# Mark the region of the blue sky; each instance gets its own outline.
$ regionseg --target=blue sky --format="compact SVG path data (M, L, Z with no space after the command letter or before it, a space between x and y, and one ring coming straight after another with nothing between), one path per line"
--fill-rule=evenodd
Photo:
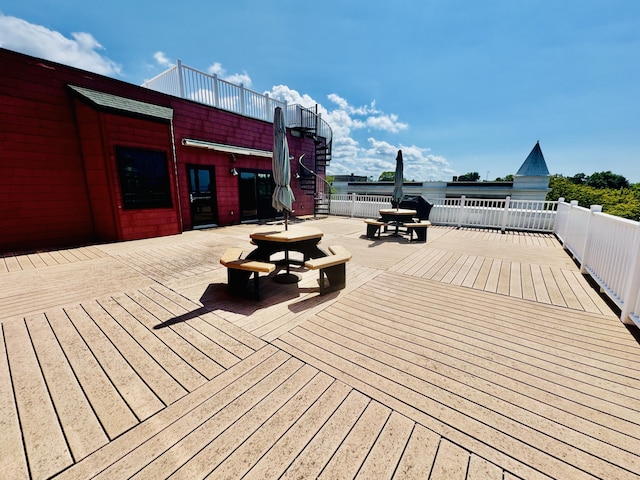
M76 66L140 85L180 59L185 65L242 83L253 90L309 106L317 103L334 131L334 156L328 173L379 176L382 171L393 170L397 149L403 149L405 177L411 180L448 180L453 176L475 171L490 179L515 173L538 139L551 173L570 175L608 170L640 183L640 2L635 0L467 0L325 1L321 2L238 0L231 2L197 1L171 2L139 0L112 0L97 7L77 0L0 0L0 47Z

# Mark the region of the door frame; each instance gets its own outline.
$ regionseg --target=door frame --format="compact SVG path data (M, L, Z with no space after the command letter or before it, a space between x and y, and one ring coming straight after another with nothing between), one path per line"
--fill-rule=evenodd
M187 187L189 198L190 216L192 229L204 228L210 226L217 226L219 222L216 187L216 170L214 165L210 165L186 164L187 182ZM208 192L200 192L200 177L197 173L198 170L209 170L209 188ZM197 220L198 215L197 206L209 208L211 213L209 219L201 220ZM201 200L202 202L197 204L194 200L194 193L196 194L206 193L201 197L211 197L209 198L195 198L195 200ZM191 185L194 180L196 185Z

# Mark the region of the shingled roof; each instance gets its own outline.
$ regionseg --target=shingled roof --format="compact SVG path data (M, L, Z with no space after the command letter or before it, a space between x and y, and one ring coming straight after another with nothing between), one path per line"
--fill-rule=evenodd
M88 102L96 108L105 110L116 111L138 116L146 117L163 120L171 120L173 117L173 109L161 106L122 97L81 87L72 85L67 86L83 100Z
M528 156L516 174L516 175L527 176L548 176L549 172L538 141Z

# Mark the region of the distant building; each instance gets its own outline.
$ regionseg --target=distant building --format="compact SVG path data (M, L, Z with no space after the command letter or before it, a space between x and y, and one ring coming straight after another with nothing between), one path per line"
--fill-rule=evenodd
M495 199L503 199L508 196L517 200L545 200L549 187L550 175L538 141L515 175L513 181L493 182L454 181L450 182L435 181L417 182L404 182L404 195L422 195L425 199L448 198L459 198L463 196L470 198ZM354 193L364 195L391 195L394 186L392 182L369 182L365 176L356 176L352 175L336 175L333 182L334 192L343 194Z

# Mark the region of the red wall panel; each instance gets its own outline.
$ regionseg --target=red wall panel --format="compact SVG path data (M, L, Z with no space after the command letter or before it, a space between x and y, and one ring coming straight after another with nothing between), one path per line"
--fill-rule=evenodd
M273 135L272 124L163 94L117 80L0 48L0 211L0 252L66 246L108 240L123 240L178 233L191 227L186 170L188 164L213 166L215 170L219 225L239 222L239 202L238 179L230 174L231 158L229 154L182 146L181 139L188 138L263 150L272 150ZM119 208L121 195L115 161L115 145L163 150L168 154L170 176L178 175L171 181L173 208L127 211ZM175 139L175 160L173 155L171 124L141 118L134 118L121 112L108 112L82 102L76 98L67 85L79 86L173 109L173 132ZM235 169L270 170L272 161L268 158L236 155ZM311 213L313 209L312 198L300 190L294 179L292 185L296 200L294 208L298 214ZM290 153L297 159L302 153L313 155L313 141L289 136ZM292 162L292 173L298 170L297 164Z

